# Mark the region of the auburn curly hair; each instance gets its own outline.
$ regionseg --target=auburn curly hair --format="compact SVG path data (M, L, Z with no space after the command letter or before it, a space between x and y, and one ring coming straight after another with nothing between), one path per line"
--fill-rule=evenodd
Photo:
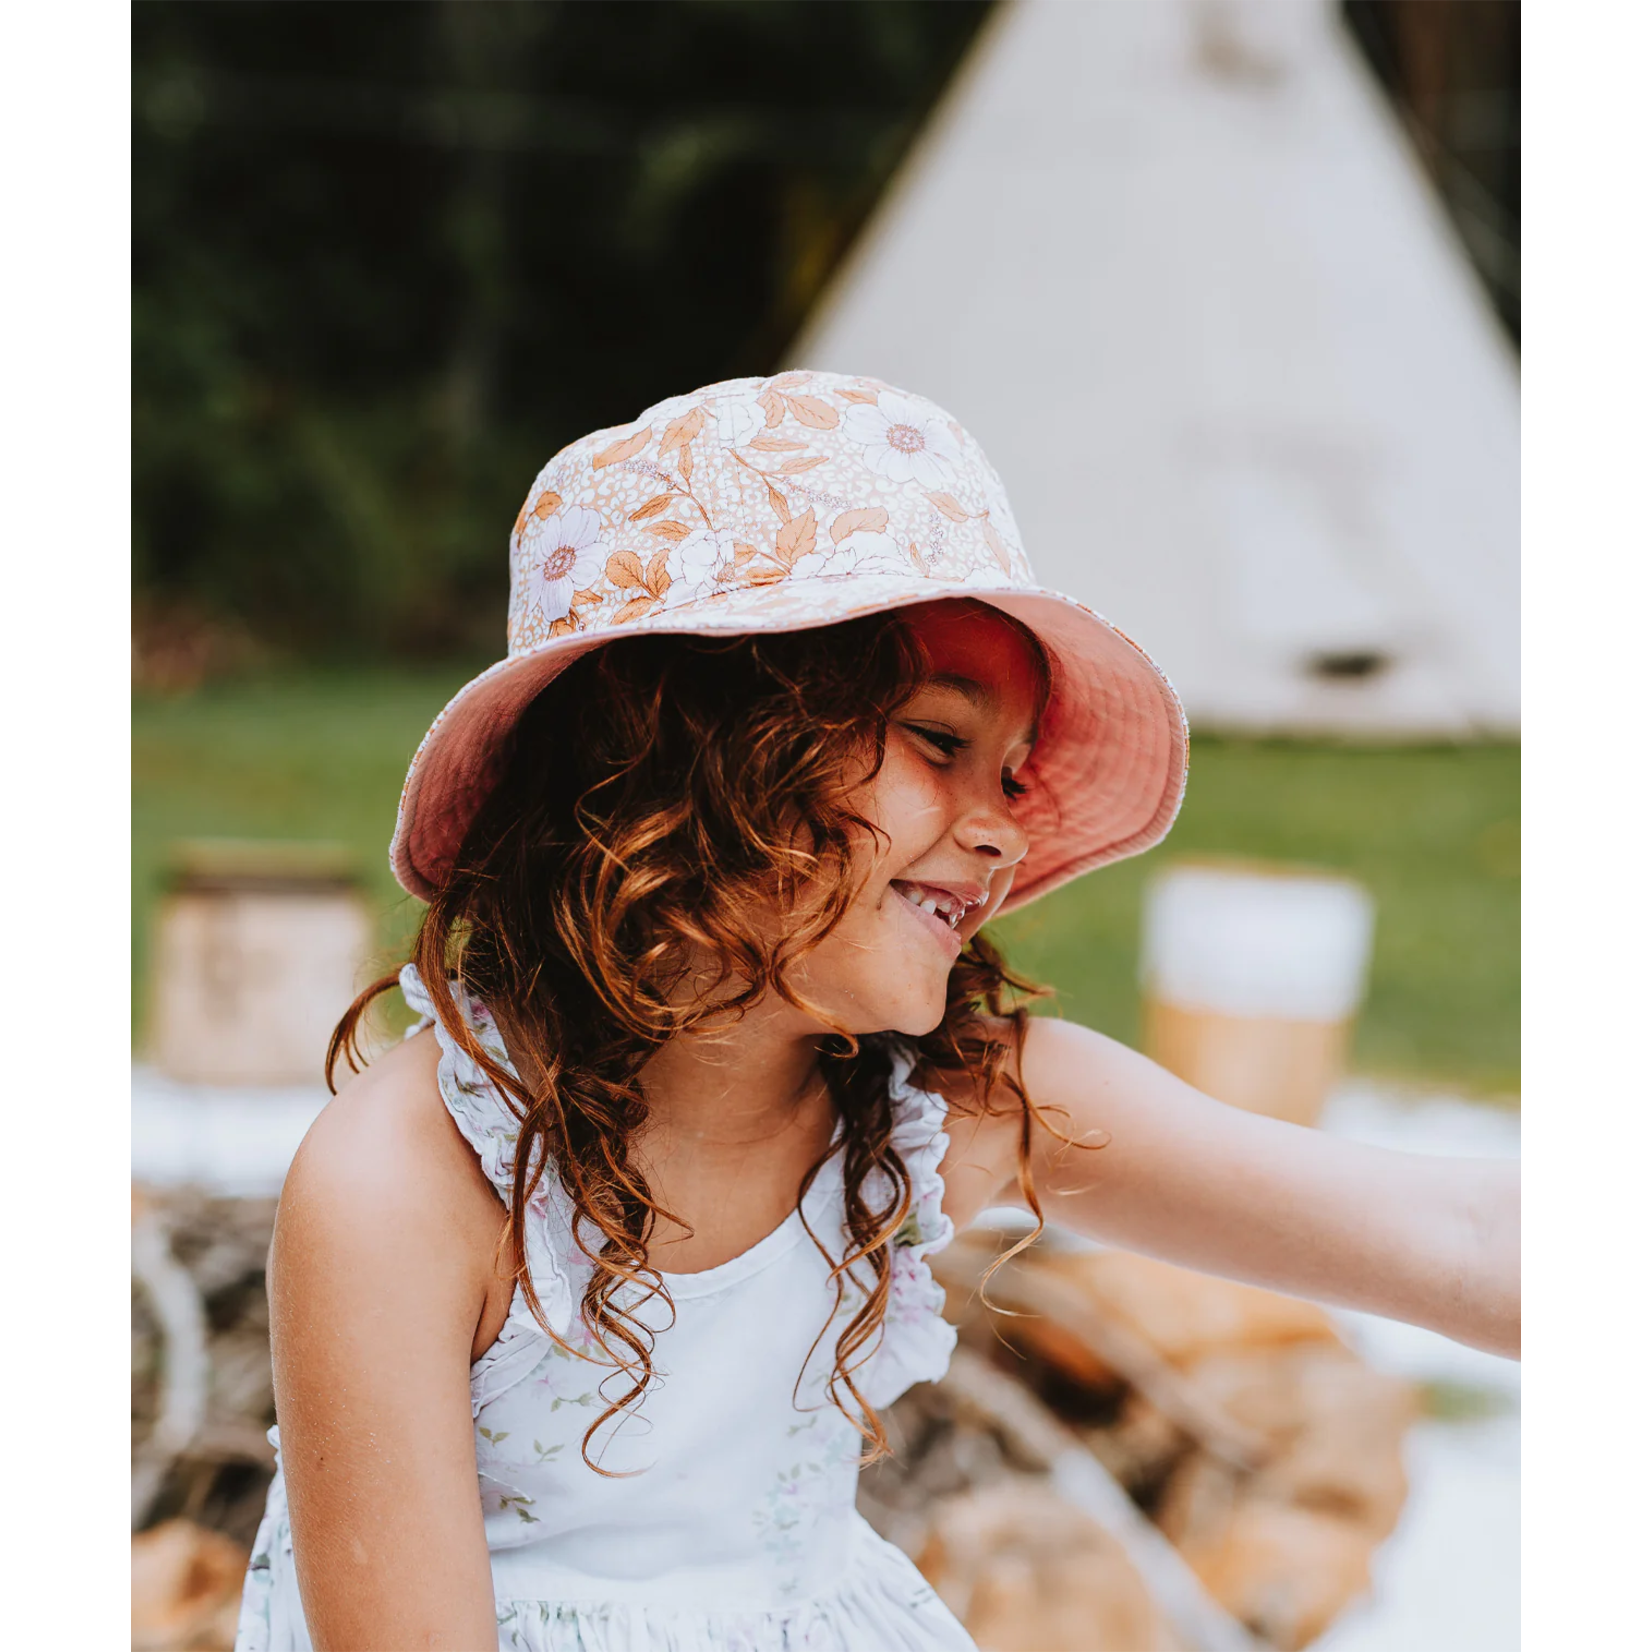
M557 1342L534 1292L523 1243L526 1204L547 1164L572 1201L575 1237L592 1265L581 1308L595 1341L630 1381L584 1435L585 1460L597 1427L644 1395L652 1375L652 1336L620 1295L631 1284L646 1298L668 1294L646 1257L655 1222L663 1214L631 1152L647 1111L639 1073L660 1045L714 1017L738 1015L772 992L806 1011L791 977L797 962L827 935L852 903L855 848L877 829L856 809L855 792L881 768L891 718L926 676L923 646L898 611L813 629L738 637L644 636L619 640L574 662L527 707L453 867L426 909L411 950L446 1032L492 1079L520 1119L507 1229L501 1241L532 1312ZM888 1453L883 1426L856 1386L854 1372L877 1347L891 1281L889 1244L912 1208L912 1182L893 1147L889 1041L823 1026L821 1069L842 1124L842 1138L803 1177L798 1203L833 1152L843 1151L848 1255L829 1256L840 1310L847 1288L860 1297L838 1340L828 1394L867 1441L866 1462ZM942 1022L915 1047L919 1082L973 1096L984 1111L1019 1108L1021 1191L1043 1228L1028 1165L1036 1109L1018 1078L1030 1001L1049 992L1013 974L991 941L977 933L952 967ZM538 1073L508 1071L480 1045L442 984L452 978L487 1004L510 1049L532 1053ZM397 981L392 973L363 991L338 1024L327 1052L329 1088L341 1058L357 1071L356 1035L369 1004ZM1024 637L1049 695L1049 661L1037 638L1009 616L980 606ZM714 981L687 1001L678 989L708 956L718 961Z

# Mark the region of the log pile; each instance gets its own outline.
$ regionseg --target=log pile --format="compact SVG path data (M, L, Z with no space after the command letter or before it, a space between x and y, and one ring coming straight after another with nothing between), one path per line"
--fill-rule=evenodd
M1340 1341L1328 1316L1309 1305L1126 1254L1043 1241L996 1272L983 1302L978 1282L1001 1248L997 1234L974 1230L934 1259L961 1343L949 1378L906 1395L890 1416L897 1458L863 1474L861 1508L880 1531L909 1552L987 1652L1134 1652L1159 1646L1304 1648L1369 1586L1370 1555L1396 1524L1407 1491L1401 1450L1418 1401L1410 1386L1370 1369ZM1128 1588L1111 1582L1125 1560L1146 1588L1150 1612Z
M133 1189L133 1298L132 1417L133 1463L133 1652L230 1652L244 1570L262 1510L275 1456L264 1434L274 1420L264 1275L276 1201L213 1197L190 1190L149 1191Z
M897 1457L862 1474L861 1508L876 1528L907 1551L986 1652L1286 1652L1309 1645L1368 1586L1370 1555L1395 1524L1407 1493L1400 1450L1417 1402L1410 1387L1369 1369L1342 1344L1325 1314L1304 1304L1116 1252L1073 1247L1052 1235L995 1273L984 1304L978 1284L1003 1242L992 1230L971 1230L933 1260L961 1340L948 1378L910 1391L886 1417ZM264 1432L273 1420L264 1271L275 1201L222 1198L184 1190L133 1195L133 1644L147 1652L229 1652L244 1560L254 1537L273 1460Z

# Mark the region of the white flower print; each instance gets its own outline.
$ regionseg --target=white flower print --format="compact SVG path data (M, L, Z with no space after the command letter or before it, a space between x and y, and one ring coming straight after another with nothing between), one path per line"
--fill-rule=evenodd
M530 516L522 531L521 544L527 601L537 605L546 619L554 622L568 616L575 592L590 587L602 572L607 557L602 537L602 519L593 509L570 506L542 520Z
M925 488L944 488L951 483L963 459L962 450L944 418L921 402L892 391L880 392L875 403L852 406L843 421L847 435L864 447L866 465L878 475L899 483L915 480Z
M858 573L864 575L879 574L913 576L919 572L893 536L886 533L860 531L847 535L844 539L824 550L816 550L797 560L792 569L793 578L809 578Z
M765 414L754 398L724 397L715 402L712 408L717 440L724 445L734 447L743 446L755 439L765 428Z
M665 607L670 608L706 595L715 584L718 568L731 559L734 549L733 537L702 527L673 545L667 557L666 570L671 582L665 596Z

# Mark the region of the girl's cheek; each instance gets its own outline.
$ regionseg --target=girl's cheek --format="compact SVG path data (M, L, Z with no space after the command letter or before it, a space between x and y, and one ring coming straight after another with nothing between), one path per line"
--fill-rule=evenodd
M925 765L911 763L899 777L894 802L900 823L915 825L925 824L933 826L935 818L944 814L947 804L945 780L938 771Z
M907 750L893 748L873 785L868 814L888 835L888 841L878 843L877 863L888 872L897 873L929 852L945 830L950 802L945 774Z

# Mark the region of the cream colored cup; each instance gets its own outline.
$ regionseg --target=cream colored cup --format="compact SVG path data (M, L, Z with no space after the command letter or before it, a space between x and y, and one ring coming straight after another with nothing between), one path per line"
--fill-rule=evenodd
M1207 860L1181 862L1153 879L1147 891L1141 964L1145 1048L1150 1057L1202 1091L1233 1105L1301 1124L1313 1124L1344 1068L1351 1029L1364 994L1374 923L1373 901L1366 890L1351 879L1316 870L1261 862Z

